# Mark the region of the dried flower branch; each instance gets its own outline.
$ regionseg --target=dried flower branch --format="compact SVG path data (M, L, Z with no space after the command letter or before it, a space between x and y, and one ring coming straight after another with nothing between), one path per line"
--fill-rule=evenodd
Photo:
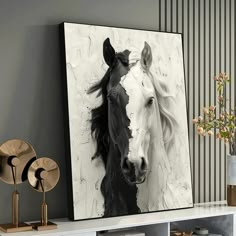
M229 108L229 110L226 109L228 100L225 93L226 89L226 85L229 84L230 80L228 75L224 73L220 73L219 75L213 78L216 83L217 97L217 101L218 107L214 105L206 106L202 108L203 115L193 119L192 121L197 127L197 133L202 136L210 135L209 136L215 135L212 129L216 131L215 137L222 141L226 144L229 144L230 150L230 155L236 155L236 109Z

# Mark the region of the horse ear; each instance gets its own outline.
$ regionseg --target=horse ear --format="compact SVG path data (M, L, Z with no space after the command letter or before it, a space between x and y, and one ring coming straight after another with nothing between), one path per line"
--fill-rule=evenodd
M103 46L103 56L105 61L108 66L112 66L115 60L116 56L116 55L115 51L110 42L110 39L108 38L104 41Z
M141 54L141 63L142 67L146 70L149 70L150 66L151 68L152 60L152 55L151 48L147 42L145 42L145 44Z

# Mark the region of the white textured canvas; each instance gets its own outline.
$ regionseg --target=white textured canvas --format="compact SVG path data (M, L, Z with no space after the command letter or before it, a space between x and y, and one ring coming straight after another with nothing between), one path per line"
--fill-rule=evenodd
M73 203L74 214L73 218L77 220L92 218L103 217L104 211L104 198L99 187L105 174L105 170L103 162L101 158L91 159L96 150L96 143L94 139L91 135L91 110L100 105L102 101L101 97L96 97L97 93L87 94L89 88L102 79L108 68L103 57L103 42L108 37L116 52L124 51L126 48L132 52L141 52L144 47L144 41L150 45L152 52L152 63L151 68L154 79L161 81L165 84L167 92L174 100L174 106L169 107L166 103L166 108L171 110L175 117L176 123L173 142L166 152L162 134L156 133L155 142L149 145L155 152L155 158L149 161L148 172L146 180L141 184L137 184L137 204L142 212L149 212L190 207L193 205L191 179L188 136L187 123L183 58L181 34L177 34L96 26L70 23L65 23L64 28L66 63L68 104L70 141L70 149ZM161 128L161 122L159 121L160 130ZM127 104L127 113L129 108Z

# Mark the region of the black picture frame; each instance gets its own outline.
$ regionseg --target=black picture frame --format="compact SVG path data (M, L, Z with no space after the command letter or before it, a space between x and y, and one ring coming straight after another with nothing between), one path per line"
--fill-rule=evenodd
M62 23L60 26L61 49L62 66L63 80L62 84L64 93L64 107L65 113L64 118L65 124L66 156L67 157L66 161L67 165L68 181L67 185L68 187L68 198L69 214L69 218L72 220L84 220L100 218L103 216L79 218L75 216L75 211L73 203L74 203L73 192L73 185L72 181L73 177L72 168L73 162L72 164L71 147L71 140L70 131L69 120L68 95L67 73L66 68L66 59L65 36L65 24L72 24L89 26L96 27L104 27L116 29L121 29L123 28L114 27L102 26L82 24L72 23ZM189 180L191 187L191 191L190 195L192 200L190 205L189 203L188 206L181 207L177 208L173 208L176 209L181 209L193 207L193 203L191 179L191 172L189 172ZM165 32L160 32L147 30L127 29L130 30L150 32L161 33L168 34ZM162 210L157 210L156 211L142 212L138 214L153 212L164 211ZM190 153L188 157L189 165L189 171L190 169ZM182 37L182 35L177 33L167 33L169 34L176 35L174 34L179 35ZM182 67L183 71L184 78L185 80L184 70ZM170 209L164 209L167 210L172 210L174 209L172 208ZM183 55L183 46L182 48L182 57ZM188 150L189 148L189 143L188 145ZM182 64L183 68L184 64ZM122 215L118 215L116 216L120 216ZM186 99L186 94L185 97ZM136 214L138 213L133 213ZM112 216L107 216L110 217Z

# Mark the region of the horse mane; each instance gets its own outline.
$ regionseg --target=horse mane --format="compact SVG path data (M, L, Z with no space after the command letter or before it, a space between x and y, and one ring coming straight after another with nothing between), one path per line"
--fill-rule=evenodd
M159 107L163 132L163 138L167 152L174 138L175 128L176 127L178 123L174 113L172 110L175 106L175 102L173 97L169 93L168 88L164 82L165 81L158 80L154 75L150 68L148 72L150 78L154 87L156 95L158 99L157 100ZM135 50L130 54L129 61L132 64L136 64L139 60L140 62L140 52L139 52Z
M100 156L101 156L103 161L106 165L107 161L107 157L109 145L108 121L108 115L107 117L108 109L107 92L106 88L110 78L110 69L108 69L103 78L88 90L88 94L98 91L98 95L96 96L102 96L102 104L96 108L92 109L91 128L91 132L96 141L97 144L96 151L92 159L94 159Z
M102 96L102 101L101 105L91 110L92 115L91 122L91 133L95 139L97 144L96 150L95 153L92 158L93 159L100 157L101 157L106 167L108 153L109 149L110 140L108 124L108 109L107 90L107 86L110 80L110 76L111 70L114 68L108 68L108 69L102 79L91 87L89 89L87 93L90 94L98 91L97 97ZM130 51L126 50L124 52L120 52L116 54L117 59L125 66L128 66L129 64L127 57Z
M168 88L164 82L165 81L159 80L154 78L154 76L150 71L150 76L155 89L155 92L157 97L161 119L162 126L163 132L163 138L167 152L169 148L169 147L174 139L174 136L176 128L178 124L177 120L173 111L173 109L175 106L175 101L173 96L169 94Z

